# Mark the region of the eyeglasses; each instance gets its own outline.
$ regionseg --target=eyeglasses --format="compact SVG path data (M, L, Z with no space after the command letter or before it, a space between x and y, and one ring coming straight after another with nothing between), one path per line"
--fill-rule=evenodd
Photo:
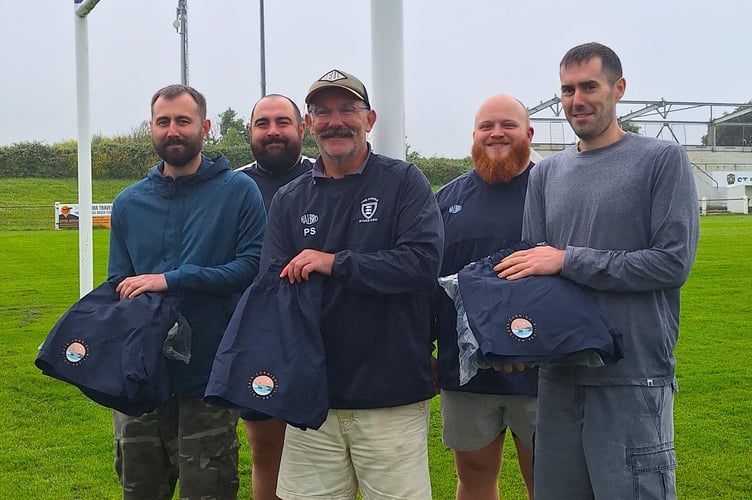
M326 107L311 107L308 112L316 119L325 120L330 119L335 113L344 119L351 118L358 114L361 110L370 110L367 106L358 105L349 103L351 104L345 104L341 106L335 111Z

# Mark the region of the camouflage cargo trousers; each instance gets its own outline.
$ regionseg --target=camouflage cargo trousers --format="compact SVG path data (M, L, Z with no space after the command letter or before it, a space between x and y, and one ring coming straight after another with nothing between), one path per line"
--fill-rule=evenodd
M112 413L115 442L115 468L122 486L124 500L148 500L172 499L175 487L179 480L179 498L187 500L236 499L239 484L238 467L237 411L206 404L202 399L173 399L154 411L138 417L131 417L116 411Z

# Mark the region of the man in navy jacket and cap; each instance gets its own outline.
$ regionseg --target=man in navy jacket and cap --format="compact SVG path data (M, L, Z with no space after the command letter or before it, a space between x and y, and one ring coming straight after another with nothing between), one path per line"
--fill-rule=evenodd
M305 119L321 151L310 174L305 174L280 189L270 205L268 231L263 246L261 269L281 265L280 278L295 283L307 280L314 273L326 275L321 318L321 333L325 352L330 408L326 421L318 430L287 428L277 491L281 498L355 498L358 488L367 498L431 499L427 451L429 400L433 395L430 360L426 352L430 337L429 296L438 276L443 246L443 224L428 181L415 165L374 153L365 138L377 119L364 85L358 78L335 68L314 81L305 99L309 109Z

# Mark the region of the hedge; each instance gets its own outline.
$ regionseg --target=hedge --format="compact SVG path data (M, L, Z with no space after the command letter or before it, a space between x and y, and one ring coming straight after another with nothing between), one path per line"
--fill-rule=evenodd
M0 178L75 178L77 174L77 148L75 140L51 145L40 142L26 142L0 147ZM96 179L110 178L119 179L138 179L144 177L148 169L160 161L150 143L113 141L107 139L92 141L92 177ZM452 159L433 157L426 159L412 152L407 159L416 164L426 175L432 185L442 185L473 167L470 158ZM219 144L204 145L204 152L211 157L222 153L228 158L234 169L254 161L249 145L225 146ZM306 147L303 152L307 156L316 158L318 151L314 148Z

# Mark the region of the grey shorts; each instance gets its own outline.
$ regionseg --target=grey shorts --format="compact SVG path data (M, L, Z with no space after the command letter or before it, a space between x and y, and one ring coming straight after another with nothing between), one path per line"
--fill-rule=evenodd
M457 451L474 451L485 447L495 439L508 427L523 443L532 448L532 442L535 423L537 402L535 397L527 396L483 394L441 390L441 408L443 428L443 441L446 446Z

